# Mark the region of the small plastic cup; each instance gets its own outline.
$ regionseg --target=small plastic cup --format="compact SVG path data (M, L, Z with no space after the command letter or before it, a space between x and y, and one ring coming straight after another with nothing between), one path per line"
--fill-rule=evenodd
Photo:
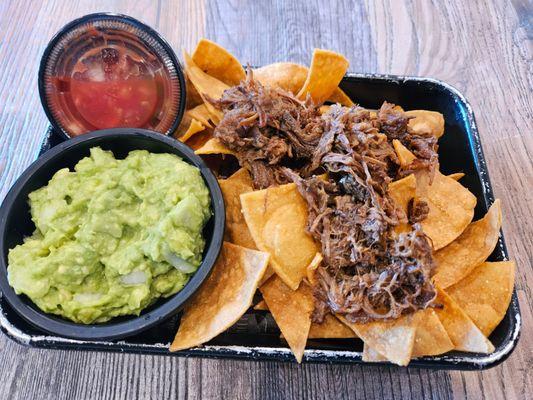
M185 81L183 72L174 52L165 40L151 28L133 18L118 14L98 13L84 16L69 23L58 32L49 43L42 57L39 73L39 89L42 105L53 127L67 138L77 136L95 130L122 127L150 129L167 135L172 134L181 120L185 107Z

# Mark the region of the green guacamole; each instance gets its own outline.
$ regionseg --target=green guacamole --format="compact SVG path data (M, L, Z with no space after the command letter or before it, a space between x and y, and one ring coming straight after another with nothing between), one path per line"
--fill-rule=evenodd
M100 323L121 315L138 315L140 311L161 297L167 297L181 290L201 263L205 241L201 231L211 215L209 193L198 169L172 154L155 154L144 151L133 151L123 160L116 160L112 153L96 147L91 149L90 156L79 161L72 172L66 169L59 170L46 186L29 194L32 218L37 230L9 252L8 280L18 294L26 294L42 311L59 315L79 323Z

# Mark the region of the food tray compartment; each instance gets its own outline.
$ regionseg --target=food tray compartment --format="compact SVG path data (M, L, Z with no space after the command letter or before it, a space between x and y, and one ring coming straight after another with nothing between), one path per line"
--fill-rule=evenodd
M482 217L493 202L494 198L472 109L462 95L454 88L440 81L424 78L363 74L348 74L341 83L342 89L356 102L367 108L379 108L384 100L401 105L405 109L426 109L442 112L445 118L445 135L439 140L439 151L442 173L465 172L465 177L460 181L478 198L474 219ZM107 351L184 356L290 361L294 358L287 345L280 337L280 333L271 316L267 312L250 310L231 328L202 347L172 353L168 352L168 345L175 335L179 322L179 315L138 335L118 341L80 341L50 336L34 328L19 317L10 307L4 299L0 297L0 328L11 338L20 343L34 347L46 348ZM484 354L453 352L434 357L425 357L411 361L410 366L445 369L484 369L497 365L508 357L516 345L519 336L521 323L519 307L515 291L505 317L489 338L497 349L493 354ZM357 339L321 339L309 341L304 356L304 362L353 363L362 363L363 342ZM49 127L45 135L40 155L64 139ZM503 237L501 234L498 243L489 260L494 261L508 260L508 256Z

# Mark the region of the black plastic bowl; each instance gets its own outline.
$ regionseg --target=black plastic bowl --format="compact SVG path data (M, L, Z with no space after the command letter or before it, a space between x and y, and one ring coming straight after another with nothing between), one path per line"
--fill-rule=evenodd
M197 290L210 272L219 254L223 240L225 221L225 208L220 188L215 177L205 164L189 147L174 139L152 131L132 128L117 128L97 131L63 142L47 152L32 164L18 179L5 198L0 209L0 289L7 300L20 316L36 327L47 332L66 337L85 340L106 339L116 339L137 333L155 325L178 312ZM17 295L7 281L7 256L10 249L23 242L23 238L32 234L35 228L31 218L28 200L29 193L46 185L58 170L65 167L72 168L81 159L89 155L90 148L97 146L113 152L116 158L125 158L130 151L140 149L156 153L174 153L199 169L209 189L213 214L203 231L206 242L202 264L181 291L166 299L161 299L146 309L138 316L117 317L106 323L87 325L75 323L43 312L25 295Z

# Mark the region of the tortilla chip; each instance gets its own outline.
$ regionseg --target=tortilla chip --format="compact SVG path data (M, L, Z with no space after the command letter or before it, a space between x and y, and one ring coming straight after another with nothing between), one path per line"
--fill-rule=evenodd
M274 87L278 87L293 94L297 94L303 86L307 78L308 72L308 68L300 64L288 62L279 62L258 68L254 70L254 78L264 85ZM350 98L339 88L337 87L330 96L327 101L334 103L339 103L347 107L354 105Z
M314 308L314 301L311 288L307 284L303 284L296 290L291 290L278 276L274 276L259 288L267 305L282 334L287 341L299 364L302 359L311 323L311 314Z
M191 109L201 104L203 104L203 100L186 74L185 74L186 96L186 109Z
M260 82L264 86L278 87L293 94L297 94L304 84L307 77L308 71L307 67L299 64L288 62L278 62L261 67L254 70L253 73L254 78Z
M317 269L320 265L323 260L323 255L319 252L317 252L306 269L306 273L307 277L308 280L311 285L315 285L316 281L315 274Z
M424 231L431 239L435 250L439 250L449 244L459 236L467 227L473 218L475 205L477 201L475 196L457 181L442 174L438 171L435 171L432 183L430 183L429 171L421 171L415 174L417 181L417 198L424 200L428 203L429 211L427 218L423 220L421 224Z
M249 249L224 242L221 253L210 274L193 298L185 307L178 331L173 342L170 347L170 351L175 351L197 346L210 340L230 327L245 313L250 306L259 281L267 267L269 254Z
M501 262L486 262L478 266L467 277L445 290L449 295L463 310L482 332L485 336L489 336L505 316L512 297L515 275L515 263L512 261L505 261Z
M428 308L429 309L422 310L416 313L418 320L419 318L412 357L433 356L445 353L454 349L454 345L434 309Z
M456 173L455 173L448 175L447 176L452 179L456 181L458 181L464 177L465 175L464 173L460 172Z
M382 355L378 352L369 346L365 343L364 344L362 356L362 361L367 362L388 362L387 358Z
M275 274L275 272L271 265L272 264L269 264L265 273L263 277L260 282L260 286L262 285Z
M395 139L392 142L394 148L399 160L400 164L401 167L405 167L412 163L416 158L416 156L402 144L399 140Z
M213 133L212 129L208 128L203 131L196 134L189 138L189 139L186 143L187 146L196 151L203 147L209 140L213 138Z
M202 71L230 86L238 85L246 76L244 69L239 61L223 47L207 39L204 38L199 41L195 50L192 56L193 60Z
M194 152L199 155L210 154L225 154L234 155L234 153L220 142L218 138L212 137L199 148Z
M267 311L269 310L267 305L265 301L263 299L254 306L253 309L259 311Z
M212 105L211 103L207 101L207 98L216 99L220 99L224 91L230 87L218 79L217 79L207 74L198 67L188 53L184 51L183 54L186 66L186 73L191 82L200 95L211 117L211 120L217 125L223 117L223 113Z
M364 324L358 323L352 323L348 321L343 317L338 318L354 331L367 345L386 357L390 361L398 365L404 366L408 364L411 358L415 340L417 320L411 315L404 315L397 319L389 321L377 321Z
M315 49L313 53L311 64L305 83L297 95L300 99L305 99L309 94L316 104L320 104L327 100L334 92L345 74L349 64L347 59L340 54L329 50Z
M390 183L388 189L390 197L392 198L397 205L404 213L407 219L409 205L410 201L415 197L416 191L416 177L412 174L395 182ZM410 225L406 222L398 224L394 229L397 234L410 230Z
M416 134L422 136L434 136L439 139L444 133L444 127L445 123L443 115L438 112L426 110L411 110L404 113L409 117L414 117L409 121L408 125L411 131Z
M447 246L436 252L434 256L436 264L435 274L433 278L436 284L445 289L458 282L465 277L476 267L485 261L493 251L497 243L501 226L501 212L500 201L497 199L490 208L483 218L470 224L460 236Z
M396 181L390 183L388 188L390 197L394 200L399 207L407 214L409 203L416 194L416 177L412 174L408 176Z
M312 323L309 332L308 339L334 339L351 338L355 338L358 336L351 329L334 316L330 314L327 314L324 319L323 323Z
M187 130L184 134L177 138L181 141L185 142L191 138L191 137L197 133L201 132L206 128L200 122L195 119L192 119L188 129Z
M422 310L415 314L419 321L417 327L412 356L414 358L425 356L432 356L442 354L447 352L453 350L454 346L445 329L434 310L430 309ZM389 361L385 357L365 343L363 351L363 361L372 362L378 362Z
M330 110L331 106L329 105L324 105L320 107L319 106L319 111L321 115L326 113Z
M338 103L344 106L350 107L354 105L354 102L346 95L344 91L343 92L340 88L336 88L332 94L327 100L328 102L337 103Z
M201 104L185 112L185 116L198 121L203 125L206 127L212 127L212 126L209 120L210 116L209 112L205 104Z
M240 195L249 192L253 191L252 181L247 169L242 168L227 179L219 180L219 184L221 189L224 200L226 212L226 232L230 242L238 245L252 249L256 248L241 211Z
M444 306L435 310L448 335L453 343L456 350L468 352L489 353L494 352L494 347L467 315L457 304L452 298L441 289L437 287L438 293L437 302Z
M241 195L242 211L251 234L258 249L271 254L271 265L276 273L291 289L296 290L302 280L306 275L306 268L319 250L318 246L305 231L308 212L306 203L300 195L294 183L252 192Z

